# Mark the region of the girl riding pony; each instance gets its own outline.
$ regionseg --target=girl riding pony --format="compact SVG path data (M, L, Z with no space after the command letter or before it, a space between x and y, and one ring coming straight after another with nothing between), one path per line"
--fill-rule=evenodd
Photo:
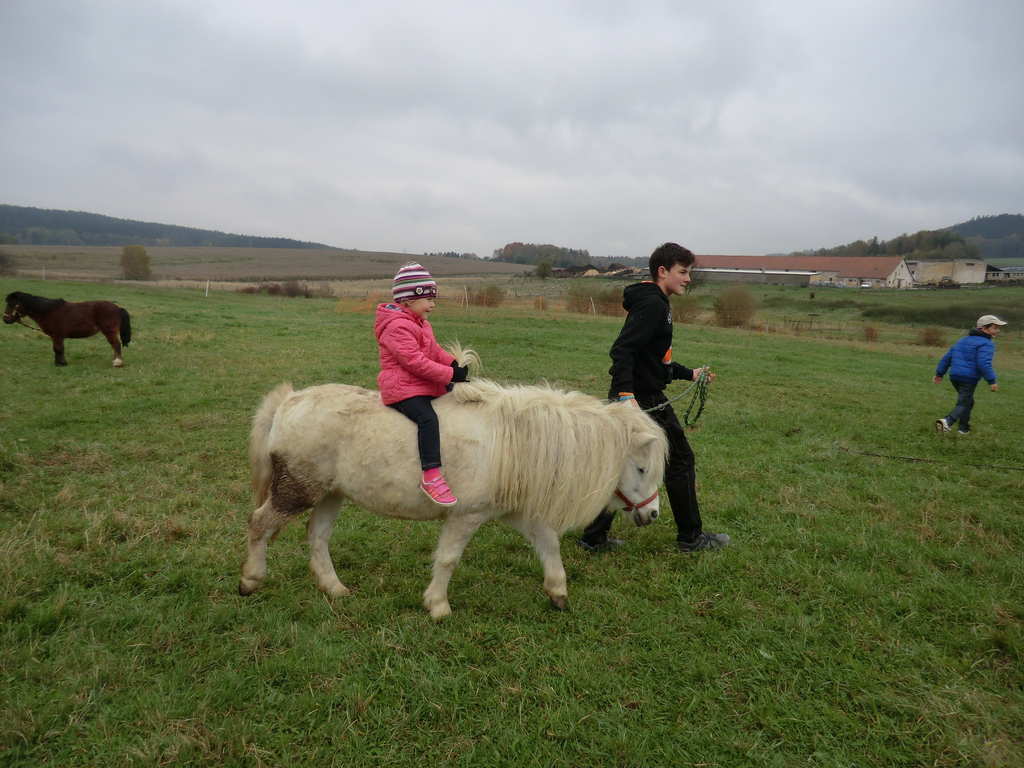
M374 330L379 346L381 368L377 382L383 402L416 423L418 430L418 446L422 471L421 489L438 505L451 506L457 503L441 472L441 462L439 423L430 401L450 391L454 383L467 381L468 368L458 365L454 358L436 342L428 317L435 307L437 284L426 269L417 263L409 263L400 268L393 281L393 302L378 304Z

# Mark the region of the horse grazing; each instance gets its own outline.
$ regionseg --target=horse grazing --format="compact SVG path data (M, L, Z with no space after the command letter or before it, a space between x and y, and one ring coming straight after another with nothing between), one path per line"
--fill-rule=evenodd
M331 384L295 391L286 383L269 392L255 413L250 440L250 463L257 507L248 521L248 554L242 568L239 593L252 594L265 581L267 545L287 522L312 507L308 528L311 570L319 588L332 597L350 593L337 576L327 547L332 527L344 499L378 515L411 520L444 520L434 555L432 580L423 595L423 605L436 620L449 615L448 582L468 542L481 523L499 518L523 534L534 547L543 567L545 590L556 609L567 607L566 575L561 561L559 536L566 530L590 523L605 507L629 512L637 525L646 525L658 516L658 499L667 451L665 435L652 419L632 404L605 404L588 395L534 386L501 386L485 379L473 379L433 402L439 418L446 477L460 501L448 509L432 503L419 487L420 473L415 424L382 402L378 393L353 386Z
M42 331L52 339L55 366L68 365L64 355L64 339L69 338L85 338L102 331L114 352L113 367L123 367L122 345L127 346L131 339L131 328L129 312L110 301L67 302L63 299L50 299L21 292L13 292L7 295L3 320L6 324L23 323L22 318L26 316L34 320Z

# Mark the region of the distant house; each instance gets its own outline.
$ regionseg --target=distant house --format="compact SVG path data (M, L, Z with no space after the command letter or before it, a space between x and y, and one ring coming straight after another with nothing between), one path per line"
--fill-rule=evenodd
M878 287L909 288L913 286L913 277L902 256L839 257L797 256L745 256L699 255L694 270L696 275L705 279L792 285L813 285L847 287Z

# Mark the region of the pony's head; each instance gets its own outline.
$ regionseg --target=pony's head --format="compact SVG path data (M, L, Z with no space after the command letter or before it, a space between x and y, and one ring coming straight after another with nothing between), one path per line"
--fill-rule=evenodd
M5 303L5 308L3 316L3 323L11 324L16 322L25 315L21 305L23 301L20 299L26 295L19 292L12 292L6 296Z
M22 317L27 316L34 317L38 314L45 314L65 304L65 299L50 299L29 294L22 292L16 291L6 295L6 303L3 318L4 322L8 324L19 322Z
M633 405L616 403L608 405L591 396L576 392L566 392L543 386L502 386L483 378L473 378L469 383L456 385L450 396L453 402L478 408L493 429L490 449L493 459L491 478L493 496L503 507L521 512L528 518L542 519L559 532L588 524L605 508L623 509L640 525L652 522L658 510L657 490L662 480L668 447L664 433L651 418Z
M664 433L657 424L632 403L611 403L608 408L615 409L627 433L627 450L616 489L606 508L612 510L621 510L624 515L630 515L637 526L647 525L657 518L659 513L659 490L663 477L668 447L667 440Z

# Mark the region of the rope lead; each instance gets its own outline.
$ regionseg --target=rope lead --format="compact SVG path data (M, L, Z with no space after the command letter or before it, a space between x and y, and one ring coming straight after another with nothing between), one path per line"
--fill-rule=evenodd
M692 392L691 398L683 415L682 421L684 426L693 426L702 414L705 407L708 394L709 372L710 365L703 365L702 372L696 381L692 382L690 386L678 395L660 404L643 410L648 413L660 410L685 397ZM695 414L690 418L694 408L699 402L699 406Z

